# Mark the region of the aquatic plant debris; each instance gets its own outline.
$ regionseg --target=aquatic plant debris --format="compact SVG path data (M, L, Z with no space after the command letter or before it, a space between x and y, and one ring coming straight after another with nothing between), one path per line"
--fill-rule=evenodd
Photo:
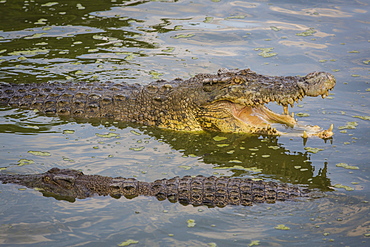
M102 134L96 133L96 136L104 138L108 138L117 137L120 135L116 133L112 133L110 132L107 134Z
M143 146L139 146L141 147L132 147L128 149L130 150L137 151L141 151L145 149L145 147Z
M140 242L139 241L131 239L127 239L129 240L124 241L117 245L120 246L127 246L132 244L136 244Z
M273 228L280 230L290 230L290 227L284 225L284 224L280 224L275 227Z
M370 120L370 116L352 116L355 118L359 118L363 120Z
M342 167L346 169L349 169L356 170L360 168L356 166L349 165L346 163L338 163L337 162L336 167Z
M256 246L260 245L260 241L258 240L252 240L250 244L247 245L250 246Z
M255 167L244 167L240 165L233 165L235 166L221 167L213 167L213 169L236 169L248 171L253 172L258 172L258 173L262 172L262 169ZM231 163L240 163L235 160L230 160L232 161L228 161Z
M347 122L345 126L339 126L338 128L339 130L346 129L356 129L356 126L358 126L358 123L356 122Z
M185 38L189 38L195 36L195 34L180 34L178 35L172 36L170 37L176 39Z
M318 32L313 29L315 28L310 28L305 31L300 33L296 33L297 36L311 36L315 33Z
M260 51L262 52L258 53L258 55L263 57L266 58L278 55L277 53L270 52L275 48L269 47L271 48L254 48L255 51Z
M187 221L187 227L192 228L190 227L195 227L196 224L195 221L196 220L190 219L188 220Z
M346 190L347 191L352 191L355 189L353 188L352 187L340 184L336 184L332 187L338 188L342 188Z
M318 153L319 151L323 151L324 149L319 148L305 147L304 149L311 153Z
M36 151L29 151L27 152L36 156L50 156L52 155L48 152Z
M212 138L214 139L213 140L217 141L221 141L227 139L227 137L216 136Z
M25 159L21 159L19 160L17 165L20 166L27 165L35 163L33 160Z

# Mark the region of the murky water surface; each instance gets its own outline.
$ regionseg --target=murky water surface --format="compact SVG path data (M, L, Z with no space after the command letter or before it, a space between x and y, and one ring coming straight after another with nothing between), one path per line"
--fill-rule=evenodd
M370 181L369 144L370 44L369 1L229 1L225 0L181 1L78 1L0 0L0 81L8 83L39 82L55 80L107 80L145 84L159 78L169 80L179 77L187 78L198 73L214 73L220 68L249 68L262 74L275 75L304 75L313 71L326 71L336 75L337 85L328 98L306 98L293 109L300 121L327 127L333 122L335 135L331 143L312 138L304 145L300 137L285 137L273 138L240 136L212 133L186 134L123 124L81 123L42 116L27 110L0 108L0 166L4 173L30 174L44 172L53 167L79 169L88 174L133 177L145 181L187 175L221 175L257 178L292 183L319 189L326 194L325 198L257 205L250 207L229 206L224 208L194 207L143 197L133 199L98 197L70 202L44 196L36 190L8 184L0 186L0 244L9 245L14 244L36 246L123 246L131 242L132 246L328 246L368 246L370 234ZM195 220L195 227L188 227L188 219ZM284 224L287 230L275 229ZM271 105L276 110L281 112L281 107ZM348 169L342 162L356 169Z

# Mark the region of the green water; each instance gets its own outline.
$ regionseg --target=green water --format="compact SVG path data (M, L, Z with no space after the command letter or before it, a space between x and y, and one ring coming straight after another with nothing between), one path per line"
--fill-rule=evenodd
M224 0L186 1L19 1L1 0L0 5L0 82L14 83L73 80L106 80L145 84L157 79L187 78L198 73L214 73L220 68L250 68L258 73L270 75L304 75L313 71L331 72L337 78L337 85L328 98L306 98L291 110L307 117L298 117L300 122L328 127L333 122L335 135L332 141L311 138L305 145L300 137L253 137L215 133L180 133L124 124L96 123L78 123L54 117L41 116L31 111L0 107L0 172L27 174L44 172L53 167L79 169L88 174L133 177L144 181L188 175L221 175L256 178L298 184L323 191L327 196L319 199L256 205L252 207L231 206L223 208L194 207L143 197L133 199L102 197L79 200L73 203L43 196L40 192L15 185L0 185L0 245L45 246L115 246L127 244L130 239L137 241L129 246L296 246L368 246L370 234L369 208L370 192L369 144L370 44L369 1L228 1ZM270 104L272 109L281 113L281 107ZM342 162L358 169L345 169ZM195 227L187 226L190 219L195 221ZM289 230L275 229L284 224Z

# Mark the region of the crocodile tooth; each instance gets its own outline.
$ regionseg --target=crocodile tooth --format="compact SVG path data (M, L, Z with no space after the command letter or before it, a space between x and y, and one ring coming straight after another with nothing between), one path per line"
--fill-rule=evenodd
M288 105L283 105L283 110L285 115L288 115L289 114Z
M328 131L332 131L334 127L334 123L333 125L332 123L328 129Z
M308 138L308 135L306 131L303 131L302 139L303 138L305 139Z
M295 113L293 112L289 115L294 119Z

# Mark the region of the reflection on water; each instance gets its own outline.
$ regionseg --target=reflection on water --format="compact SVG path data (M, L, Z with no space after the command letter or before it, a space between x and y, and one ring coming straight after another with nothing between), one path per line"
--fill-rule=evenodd
M195 246L213 244L220 246L244 246L255 243L265 246L331 246L346 245L367 246L370 229L368 220L369 180L368 152L369 128L368 18L369 4L365 1L271 1L126 1L36 1L2 0L0 4L0 81L8 83L37 82L55 80L106 80L135 82L144 84L156 79L186 78L197 73L213 73L221 67L234 68L250 68L258 73L272 75L303 75L316 70L334 73L338 85L325 101L307 98L294 108L301 121L324 126L335 123L333 144L310 138L305 146L300 138L282 137L252 137L214 133L179 133L131 125L95 123L77 123L66 120L41 116L29 111L5 108L0 108L0 167L7 173L41 173L53 167L80 169L86 173L110 176L136 176L139 180L150 181L160 178L187 175L220 175L261 178L303 185L325 191L327 197L313 200L255 206L250 208L230 207L215 209L186 207L141 197L131 200L107 198L94 198L70 203L42 197L39 192L10 185L0 185L0 244L30 244L36 246L88 246L117 245L131 239L139 241L138 246ZM37 156L27 151L43 151L50 156ZM188 219L195 219L196 227L187 227ZM283 224L291 230L279 230L274 228ZM101 137L108 133L116 133L114 138Z

